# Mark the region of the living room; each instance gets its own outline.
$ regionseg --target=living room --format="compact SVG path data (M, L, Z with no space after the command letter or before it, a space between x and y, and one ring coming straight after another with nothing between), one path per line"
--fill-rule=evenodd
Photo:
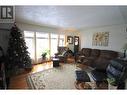
M93 49L99 50L100 54L98 55L97 60L92 59L92 63L100 60L100 56L103 50L117 52L116 56L114 58L110 59L113 55L108 54L104 52L104 55L108 56L108 59L106 59L106 62L118 63L125 64L127 63L126 54L127 44L126 46L127 38L127 7L125 6L12 6L2 6L1 9L1 13L5 11L4 9L9 8L14 10L10 15L14 13L13 18L6 21L8 15L3 15L3 20L1 16L0 31L0 45L5 56L10 54L12 56L6 56L4 62L8 58L15 61L15 57L11 51L15 52L16 51L15 55L20 55L19 50L15 48L13 50L12 43L14 47L19 45L17 44L13 44L16 38L18 41L23 38L28 48L29 55L32 60L30 65L26 65L28 66L26 71L22 70L23 69L18 70L21 64L18 65L18 68L13 64L11 70L14 70L12 76L9 76L9 79L5 78L7 83L8 83L6 89L71 89L114 89L118 89L118 87L122 89L126 89L126 84L125 80L126 75L126 69L121 73L124 74L125 72L125 75L117 74L120 76L124 77L124 82L119 81L119 86L117 85L111 87L110 83L114 77L110 81L106 76L106 80L108 79L108 83L104 81L99 82L99 87L95 80L90 76L91 70L95 70L97 68L88 68L91 66L86 66L86 60L88 64L90 64L89 60L85 54L85 49L88 55L87 49L92 49L91 51L92 53ZM56 58L56 53L58 53L58 47L64 47L68 48L69 53L66 53L68 58L67 59L61 55ZM45 57L43 61L42 54L47 50L46 60ZM57 63L59 63L58 69L52 66ZM83 82L78 82L80 77L83 78ZM105 70L108 70L108 65L106 64ZM14 33L20 33L14 35L16 36L9 35ZM122 60L122 63L116 60L114 59ZM80 76L82 73L85 78ZM83 53L82 49L85 48ZM11 39L14 39L11 43ZM123 67L126 67L125 65L122 65ZM25 49L19 47L23 50ZM12 63L10 60L9 63ZM70 79L67 77L70 76Z

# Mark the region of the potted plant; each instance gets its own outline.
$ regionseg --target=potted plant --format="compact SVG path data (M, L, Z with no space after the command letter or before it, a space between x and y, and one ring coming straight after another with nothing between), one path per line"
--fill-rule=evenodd
M108 89L117 89L117 84L118 86L117 82L118 81L114 78L107 78L108 84Z
M41 55L43 60L45 60L47 55L49 54L50 50L45 50L41 53L43 54Z

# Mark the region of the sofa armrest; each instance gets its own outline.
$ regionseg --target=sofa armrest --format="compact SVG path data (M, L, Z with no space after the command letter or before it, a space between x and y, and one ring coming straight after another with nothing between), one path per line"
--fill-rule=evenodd
M77 55L83 55L82 52L83 51L79 51L78 50Z

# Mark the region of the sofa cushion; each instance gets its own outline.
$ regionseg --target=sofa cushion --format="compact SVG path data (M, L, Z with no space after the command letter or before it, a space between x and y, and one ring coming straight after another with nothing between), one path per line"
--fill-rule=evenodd
M106 58L101 57L97 59L94 64L95 68L99 70L106 70L106 69L108 65L109 63L110 65L110 60Z
M91 53L91 49L89 48L84 48L80 51L82 51L82 53L85 57L89 57Z
M98 49L92 49L91 56L92 57L98 57L100 54L100 50Z
M83 60L82 63L82 64L87 65L91 67L94 67L94 59L89 59L87 58Z
M99 57L100 51L99 49L92 49L91 53L89 57L84 57L84 60L81 62L84 64L92 67L96 66L94 64L95 62L94 61Z
M118 53L114 51L108 50L101 50L100 55L99 57L102 58L106 58L110 60L116 58L118 55Z

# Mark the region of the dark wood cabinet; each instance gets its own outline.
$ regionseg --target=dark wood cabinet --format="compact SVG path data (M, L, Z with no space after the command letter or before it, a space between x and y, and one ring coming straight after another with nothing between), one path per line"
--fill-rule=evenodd
M7 88L6 83L5 68L4 63L0 63L0 89L6 89Z
M5 66L4 57L5 59L3 50L0 46L0 89L6 89L7 88L6 81L5 70Z

